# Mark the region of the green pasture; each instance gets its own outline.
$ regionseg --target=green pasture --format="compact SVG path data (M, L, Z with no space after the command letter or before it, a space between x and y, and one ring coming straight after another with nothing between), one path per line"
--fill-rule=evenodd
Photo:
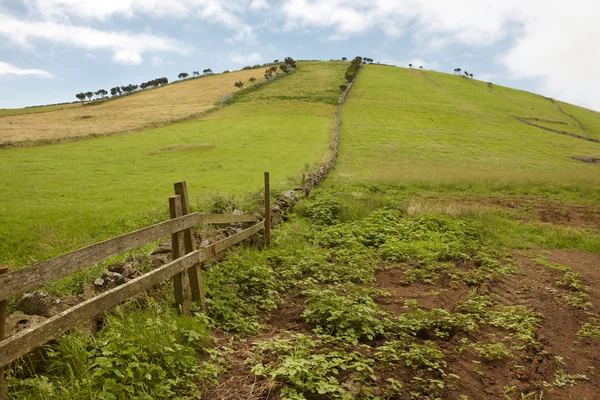
M576 155L600 157L600 144L565 136L527 125L515 119L513 115L550 121L564 121L567 125L537 122L541 125L583 134L575 121L560 112L554 104L538 95L497 86L488 89L486 83L446 74L383 66L367 65L361 71L352 92L343 108L340 155L334 176L334 182L381 183L411 185L441 189L445 191L475 192L487 194L499 192L554 195L576 201L594 201L600 199L600 173L598 165L586 164L570 159ZM587 128L589 135L599 134L600 114L573 107L565 107L570 112L575 110Z
M276 188L286 179L298 179L303 170L321 159L326 152L335 117L335 106L318 101L286 100L264 97L261 90L246 94L247 101L224 107L204 118L137 133L40 147L7 149L0 151L0 235L0 262L19 266L37 261L168 218L167 197L173 193L173 183L187 180L191 199L196 209L207 206L215 196L245 198L250 194L261 190L264 171L270 171L273 184ZM301 63L296 73L269 84L264 90L283 84L292 99L296 92L306 94L307 75L321 79L315 63ZM319 63L328 79L336 82L324 86L323 93L313 87L310 92L313 96L322 98L331 97L330 87L342 85L344 65L338 62L333 69L326 63Z

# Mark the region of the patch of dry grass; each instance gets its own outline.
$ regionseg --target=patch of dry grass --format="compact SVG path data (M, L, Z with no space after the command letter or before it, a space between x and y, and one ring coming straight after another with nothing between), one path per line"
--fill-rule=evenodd
M44 140L53 140L131 131L147 127L155 126L199 115L214 107L217 102L227 94L239 90L233 86L234 82L241 81L249 85L248 78L255 77L259 83L264 80L262 67L261 69L239 71L197 79L193 79L159 88L143 91L99 104L34 114L14 115L0 118L0 143L5 143Z

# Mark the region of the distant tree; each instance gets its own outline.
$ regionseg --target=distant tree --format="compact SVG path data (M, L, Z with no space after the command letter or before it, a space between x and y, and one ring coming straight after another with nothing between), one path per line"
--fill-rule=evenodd
M473 79L473 75L471 72L469 75L471 79Z
M208 68L203 70L203 74L210 74L212 73L212 69Z
M114 96L121 95L122 91L120 87L114 87L112 88L111 89L111 95Z
M98 97L104 98L108 93L106 90L102 89L101 89L94 93Z
M199 71L193 71L193 76L200 76L200 75Z
M342 57L342 61L347 61L347 58L346 57Z
M229 70L224 70L222 73L224 74L232 72Z
M84 102L86 98L86 94L82 92L77 94L76 93L76 98L78 98L82 103Z
M240 90L244 85L245 84L241 81L237 81L239 82L235 82L234 85L234 86L239 88Z
M250 66L246 66L241 69L243 70L248 70L253 68Z
M254 77L250 77L249 80L250 83L254 83L256 80L256 78Z
M184 79L188 77L190 75L187 73L183 72L179 74L178 77L180 79Z
M257 65L253 65L252 68L252 69L261 68L262 66L263 65L255 64Z
M409 64L409 68L412 68L413 66L413 64Z
M458 75L459 73L459 76L462 71L462 69L461 68L457 68L456 71Z
M420 66L419 69L424 69L424 67L422 66Z
M85 95L88 99L88 101L92 99L94 95L94 93L90 91L89 91L85 93Z
M488 82L487 85L490 90L491 90L493 85L492 82Z
M272 62L277 63L279 63L279 61L280 60L276 59Z
M296 68L296 61L291 57L287 57L284 59L284 63L289 66L288 67L292 68Z
M469 77L469 73L466 71L464 71L464 75L468 78Z

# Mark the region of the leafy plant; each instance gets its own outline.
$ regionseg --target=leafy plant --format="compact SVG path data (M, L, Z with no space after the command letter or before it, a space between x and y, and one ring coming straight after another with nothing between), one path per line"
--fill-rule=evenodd
M383 314L370 296L353 293L347 293L341 294L329 289L314 289L309 291L305 310L302 315L305 320L314 327L316 332L344 338L354 343L367 340L371 341L384 334L384 325L380 318Z
M320 395L332 398L347 399L355 398L354 394L362 392L363 386L373 383L376 379L373 368L374 360L354 351L345 342L326 337L312 338L305 335L297 334L288 339L260 342L254 344L254 356L246 361L252 366L252 373L261 376L269 376L282 385L280 396L284 399L306 399L308 395Z

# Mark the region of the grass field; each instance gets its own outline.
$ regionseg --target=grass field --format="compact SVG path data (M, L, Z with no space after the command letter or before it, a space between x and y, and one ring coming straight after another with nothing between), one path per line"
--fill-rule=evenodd
M316 163L326 152L335 117L333 105L318 102L298 100L283 100L262 96L262 89L246 94L246 101L226 107L203 118L136 133L47 146L1 150L0 170L0 236L4 238L0 244L0 263L9 263L17 266L47 258L105 238L167 218L167 198L172 192L172 183L186 179L195 206L204 204L212 193L242 197L261 188L263 171L270 171L275 187L289 176L296 180L306 166ZM287 95L294 97L294 92L305 93L306 75L319 78L320 71L332 82L323 91L329 95L329 87L341 84L344 70L342 63L302 63L296 73L268 85L265 90L285 82ZM174 85L173 90L200 83L208 79ZM316 96L324 95L318 90L314 90Z
M6 116L23 115L28 115L32 114L49 112L67 109L81 107L82 103L76 102L74 103L69 103L53 105L41 106L37 106L14 109L0 109L0 117Z
M600 144L569 137L526 125L513 118L512 114L564 122L571 131L578 127L571 119L558 111L555 105L539 96L496 86L491 91L482 83L446 74L387 67L366 66L360 74L351 97L344 107L341 152L335 175L337 181L370 182L428 185L442 185L476 191L513 190L529 193L544 189L550 192L566 189L565 196L576 196L571 190L591 196L583 201L600 200L600 176L597 165L584 164L570 159L576 155L600 157ZM584 115L590 136L600 134L597 128L600 118L599 114L576 109Z
M203 275L208 312L183 319L154 299L172 302L169 284L110 314L93 338L77 332L58 338L31 377L17 368L10 369L7 383L15 398L83 399L108 397L234 399L478 400L483 399L532 400L595 399L600 387L600 196L598 166L570 160L572 155L600 156L600 144L554 133L519 122L514 115L554 129L590 136L599 135L600 114L531 94L450 75L368 64L360 72L342 111L340 154L336 168L324 184L299 203L287 222L274 228L271 248L240 247L224 260L208 265ZM2 207L10 207L1 219L2 250L20 262L29 254L46 256L165 215L164 200L179 177L174 163L186 163L186 177L198 208L205 190L220 190L239 194L258 189L262 170L272 168L277 182L324 154L345 63L301 63L298 72L260 90L240 95L234 104L197 120L136 134L0 153L8 160L0 169ZM25 248L34 231L40 247ZM209 345L208 328L219 330ZM142 202L148 213L134 212Z
M75 106L57 111L34 114L26 114L27 109L21 109L22 115L7 116L0 118L0 142L16 142L60 139L131 131L162 124L192 116L196 116L212 108L227 94L239 90L232 85L240 80L249 86L248 78L255 77L258 83L264 80L263 74L264 70L260 69L239 71L202 78L191 79L162 87L143 91L104 102L92 102L85 106Z

